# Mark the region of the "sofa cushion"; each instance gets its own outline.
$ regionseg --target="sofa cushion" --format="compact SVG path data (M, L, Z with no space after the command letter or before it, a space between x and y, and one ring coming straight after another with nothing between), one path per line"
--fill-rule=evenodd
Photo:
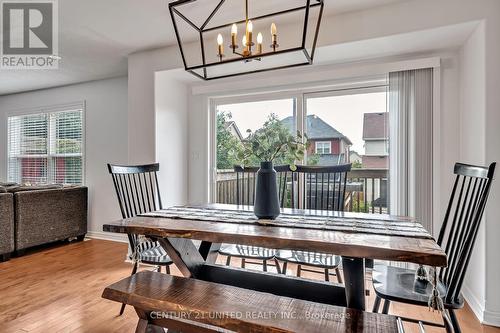
M64 187L62 184L49 184L47 185L36 185L30 186L26 185L14 186L7 188L7 192L14 193L24 191L34 191L45 190L56 189L60 189Z
M6 193L7 192L6 188L0 185L0 193Z
M16 185L18 186L19 184L15 182L0 182L0 186L4 187L8 187Z

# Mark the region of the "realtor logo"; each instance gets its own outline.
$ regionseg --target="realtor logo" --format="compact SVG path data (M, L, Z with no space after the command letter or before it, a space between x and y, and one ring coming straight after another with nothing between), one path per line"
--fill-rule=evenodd
M0 2L1 22L1 50L0 69L54 69L58 68L57 11L57 2L53 0L22 1L18 0L5 0Z

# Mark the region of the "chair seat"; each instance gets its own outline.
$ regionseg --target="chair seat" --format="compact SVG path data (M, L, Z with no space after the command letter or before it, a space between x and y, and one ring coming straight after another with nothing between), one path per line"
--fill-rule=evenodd
M248 258L262 260L269 260L275 257L277 250L260 247L244 245L226 244L222 244L221 248L218 252L223 255L236 257L243 258Z
M290 262L302 265L305 265L327 269L333 269L337 268L341 264L341 260L340 256L329 254L320 253L303 251L293 250L278 250L276 256L277 259L283 261Z
M375 264L372 272L373 286L376 294L383 299L417 305L427 306L430 295L432 291L432 285L430 282L426 283L416 283L415 278L416 270L378 264ZM459 302L451 304L445 304L445 308L457 309L463 307L463 300L461 296ZM438 291L443 298L446 294L446 286L438 281Z
M173 263L168 255L161 245L157 242L145 242L140 245L139 252L139 258L140 262L147 264L156 265L169 265Z

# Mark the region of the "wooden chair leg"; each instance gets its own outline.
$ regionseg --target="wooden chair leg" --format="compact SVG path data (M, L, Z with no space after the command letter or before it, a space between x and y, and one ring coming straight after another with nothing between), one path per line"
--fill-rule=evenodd
M139 263L135 262L132 270L131 275L134 275L137 271L138 268L138 264ZM123 303L121 306L120 313L119 311L119 316L123 315L125 308L126 304Z
M166 265L165 268L166 275L167 274L171 275L169 274L171 274L170 269L170 265Z
M380 305L381 299L380 297L376 295L372 311L374 313L378 313Z
M342 276L340 271L338 267L336 269L335 267L335 272L337 279L338 283L342 284L343 282Z
M230 266L231 262L231 256L227 256L226 262L226 266Z
M301 277L301 265L297 265L297 277Z
M461 329L457 318L454 310L451 309L447 311L449 315L449 319L450 319L453 330L453 333L461 333Z
M325 273L324 271L325 277L325 281L328 282L330 281L329 276L329 269L325 269Z
M282 274L286 275L287 271L287 263L286 261L283 263Z
M281 274L281 269L279 263L279 262L275 257L274 259L275 263L277 272L279 274Z
M267 260L263 260L263 271L266 272L267 272Z
M242 258L241 264L241 268L245 268L245 258Z
M384 301L382 312L384 314L388 314L390 306L390 301L386 299Z

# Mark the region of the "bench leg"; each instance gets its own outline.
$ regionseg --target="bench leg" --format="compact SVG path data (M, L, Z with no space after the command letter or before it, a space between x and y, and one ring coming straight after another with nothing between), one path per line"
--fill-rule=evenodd
M226 261L226 266L230 266L231 262L231 256L228 255Z

